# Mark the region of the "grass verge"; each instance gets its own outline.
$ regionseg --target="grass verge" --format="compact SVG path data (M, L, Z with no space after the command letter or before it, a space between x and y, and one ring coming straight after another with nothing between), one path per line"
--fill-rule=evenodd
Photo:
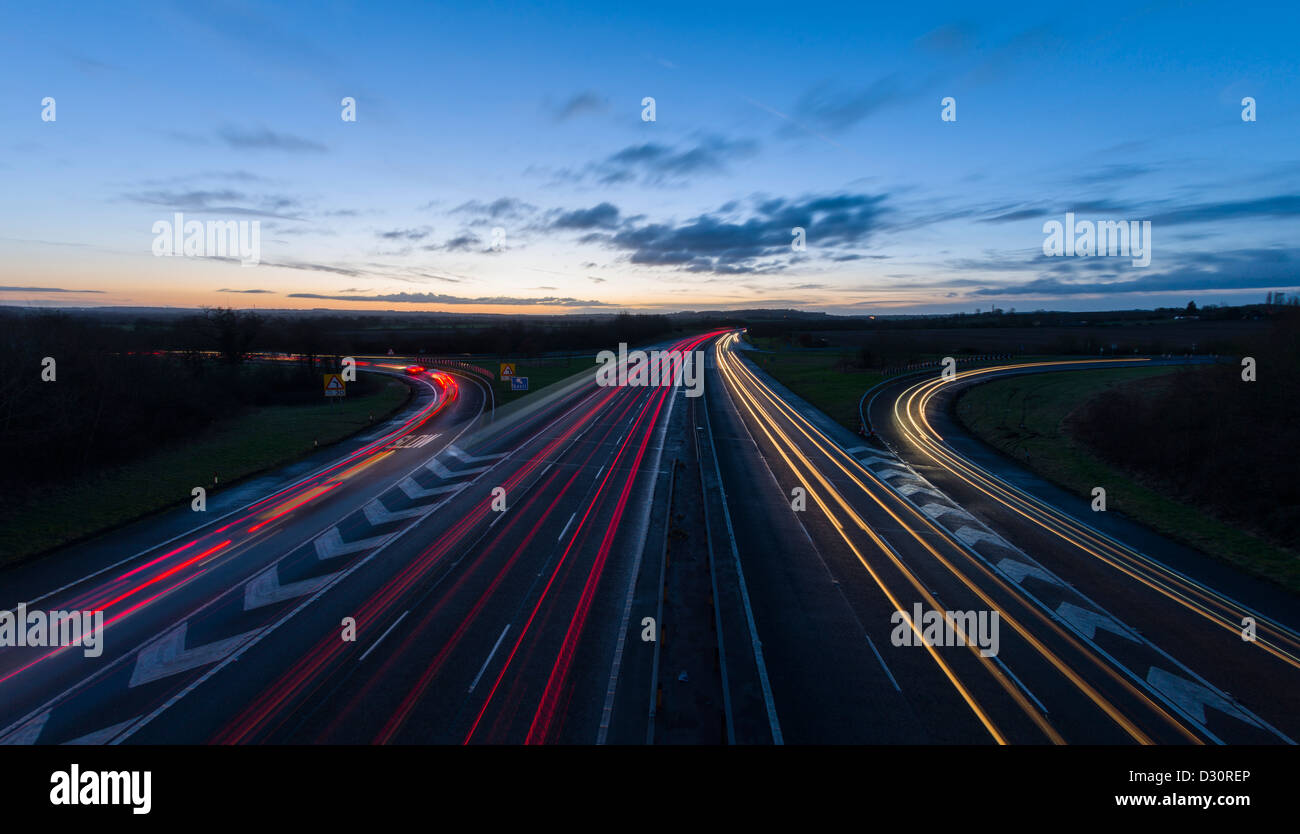
M527 377L529 381L528 391L512 391L511 381L498 379L491 383L498 407L511 403L556 382L561 381L582 371L596 369L595 354L575 356L538 358L530 360L526 359L515 361L515 374L519 377ZM496 372L500 363L514 360L507 358L499 358L484 366Z
M772 352L746 351L745 356L793 392L851 431L857 432L860 425L858 403L864 392L883 378L882 374L853 366L858 353L850 350L778 350Z
M1077 407L1111 386L1125 384L1159 385L1158 377L1178 370L1175 366L1111 370L1073 371L1007 378L975 386L962 395L956 403L956 415L975 436L1075 494L1091 499L1093 487L1105 487L1108 510L1122 513L1168 537L1300 593L1300 562L1294 553L1214 518L1210 508L1184 503L1166 495L1159 487L1104 461L1070 433L1068 417Z
M324 401L313 405L283 405L254 408L209 428L188 442L171 444L135 461L99 470L72 483L43 487L0 510L0 564L16 562L79 539L116 527L163 509L191 501L191 489L203 485L210 493L253 475L279 467L314 451L318 440L321 446L336 442L372 425L388 417L406 402L411 391L403 382L385 377L364 396L351 395L363 386L350 386L350 395L339 402ZM219 486L213 487L213 476L219 477Z

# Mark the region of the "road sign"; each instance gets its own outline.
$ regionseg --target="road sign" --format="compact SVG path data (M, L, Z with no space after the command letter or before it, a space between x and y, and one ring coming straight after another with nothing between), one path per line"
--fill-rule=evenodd
M503 380L514 377L515 373L515 367L514 363L500 363L500 369L499 378Z
M326 397L342 397L346 396L346 388L344 383L340 374L324 374L324 393Z
M511 391L529 391L529 377L511 377Z

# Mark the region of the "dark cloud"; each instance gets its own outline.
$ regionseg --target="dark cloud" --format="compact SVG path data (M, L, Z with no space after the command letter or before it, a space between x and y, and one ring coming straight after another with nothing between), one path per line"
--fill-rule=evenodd
M1088 200L1058 203L1053 205L1006 206L985 211L979 222L988 223L1012 222L1049 217L1061 219L1067 211L1077 214L1103 214L1130 220L1151 220L1153 227L1257 218L1300 218L1300 195L1282 194L1267 197L1233 201L1207 202L1178 207L1164 202L1144 203L1122 203L1111 200Z
M465 233L450 239L444 244L440 248L446 251L469 251L478 247L481 245L481 239L476 235L469 233Z
M1300 249L1246 249L1223 253L1189 253L1177 256L1176 263L1161 272L1146 268L1125 269L1128 260L1096 257L1083 259L1039 258L1058 262L1070 272L1104 271L1114 276L1114 280L1071 281L1071 275L1060 277L1043 277L1023 283L989 286L984 281L985 286L970 293L975 296L1040 295L1047 296L1100 295L1118 294L1292 288L1300 284ZM1124 269L1123 277L1118 276L1117 269Z
M1055 213L1045 208L1026 208L1007 212L980 219L979 222L988 223L997 223L1010 222L1033 219L1047 216Z
M1153 214L1150 218L1153 226L1263 217L1287 218L1300 216L1300 195L1287 194L1249 200L1196 204L1185 208L1169 210Z
M323 272L353 277L366 274L365 271L353 268L306 262L284 262L274 263L263 261L259 266L270 267L280 267L298 270Z
M794 114L798 119L821 131L834 132L846 130L884 107L909 96L896 73L875 80L865 87L855 90L848 90L825 83L810 88L795 103Z
M1125 164L1111 164L1102 166L1096 169L1083 172L1073 177L1070 181L1079 185L1111 184L1126 180L1130 180L1150 174L1157 170L1154 166L1142 164L1127 163Z
M1087 200L1051 206L1027 206L1016 208L1004 207L977 219L982 223L1001 223L1052 217L1063 219L1066 212L1072 212L1077 215L1086 213L1099 214L1122 214L1137 211L1135 206L1122 204L1106 200Z
M693 272L737 273L779 271L789 266L794 227L806 229L808 251L829 256L845 254L831 250L864 245L881 225L884 195L838 194L792 200L781 198L762 200L750 217L733 221L730 212L705 213L680 224L625 222L616 233L588 235L587 239L627 252L629 261L636 264L670 266Z
M266 128L242 129L231 127L224 127L218 131L218 137L230 147L241 150L275 150L291 152L324 152L328 150L326 146L318 142L289 134L277 133Z
M759 148L756 142L746 139L733 139L709 134L697 139L692 144L678 145L650 142L628 146L578 170L564 170L557 173L559 179L575 182L591 180L603 185L637 182L650 185L679 184L689 177L697 175L716 175L728 172L730 163L755 156Z
M528 215L536 211L536 206L514 198L503 197L488 203L474 200L463 203L452 210L452 213L465 213L496 220L515 219Z
M402 292L368 296L346 295L331 295L312 293L293 293L288 297L310 299L394 303L411 303L456 305L533 306L562 307L590 307L611 306L604 302L561 297L526 298L504 296L482 297L460 297L434 293L411 293Z
M217 292L228 293L255 294L272 294L273 291L265 289L234 289L222 288L217 290Z
M425 239L433 232L428 227L419 229L397 229L386 231L376 232L377 237L387 240L395 240L418 241Z
M556 121L564 121L582 115L603 113L609 109L609 101L594 91L588 90L574 95L554 111L554 117Z
M618 226L620 219L620 212L618 208L609 202L604 202L587 209L578 209L560 213L550 224L553 229L587 230L594 229L611 229Z
M174 211L246 216L266 217L291 220L301 218L300 204L297 199L279 194L253 195L231 189L196 189L184 190L152 189L122 195L124 199L139 203L164 207Z

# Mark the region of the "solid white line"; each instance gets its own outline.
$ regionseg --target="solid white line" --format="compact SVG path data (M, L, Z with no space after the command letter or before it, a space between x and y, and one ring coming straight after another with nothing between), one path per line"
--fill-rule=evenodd
M403 614L396 620L393 623L361 656L357 662L365 661L364 660L402 620L410 611L403 611Z
M741 563L719 462L708 413L707 396L701 404L704 420L704 428L709 439L710 449L718 482L718 490L737 577L737 583L740 591L755 660L774 745L784 745L765 663Z
M509 629L511 624L507 624L492 649L469 688L467 692L472 693L477 684L486 670Z
M489 525L489 529L497 524L501 519L505 517L507 510L497 511L497 518L492 521Z
M1020 688L1025 694L1035 702L1045 715L1050 713L1045 706L1009 668L1002 660L993 654L992 659Z
M889 678L896 691L902 692L901 688L887 665L871 639L869 634L864 634L870 647L875 655L882 668Z
M564 537L571 524L576 516L576 510L567 522L561 533L557 539L557 541L561 541Z

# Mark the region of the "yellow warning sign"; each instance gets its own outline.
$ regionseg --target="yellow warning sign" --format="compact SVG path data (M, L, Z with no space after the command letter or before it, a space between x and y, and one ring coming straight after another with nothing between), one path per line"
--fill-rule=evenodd
M346 396L346 389L341 374L324 374L324 393L326 397L342 397Z
M500 369L499 378L505 380L514 377L515 373L515 367L514 363L500 363Z

